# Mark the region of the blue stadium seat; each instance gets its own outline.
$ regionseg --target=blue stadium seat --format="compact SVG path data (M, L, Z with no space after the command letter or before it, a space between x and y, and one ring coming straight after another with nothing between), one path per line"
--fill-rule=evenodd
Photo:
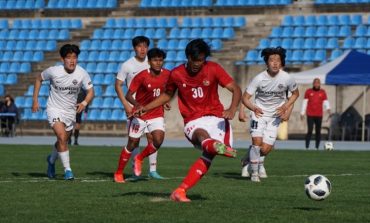
M31 72L31 64L28 62L23 62L20 64L19 73L27 73Z
M95 121L98 120L98 119L100 115L100 109L91 109L93 110L89 111L87 119L91 121ZM95 98L94 100L96 100Z
M356 28L355 32L355 36L362 37L362 36L366 36L367 34L367 28L368 30L367 26L363 25L358 25Z
M48 96L49 94L49 86L45 85L42 85L40 89L39 94L41 96Z
M295 38L293 41L293 43L292 48L295 49L303 49L304 43L304 39L302 38Z
M326 36L329 37L335 37L339 35L339 27L337 26L330 26L329 28Z
M40 108L44 108L42 109L46 108L47 104L47 100L46 97L39 97L38 100Z
M93 81L92 79L94 85L102 85L104 80L104 75L102 74L96 74L93 79ZM95 68L94 71L95 73Z
M103 95L103 87L100 85L95 85L94 88L94 92L96 97L104 96Z
M362 15L360 14L354 14L356 15L352 15L351 20L351 25L358 25L362 24Z
M277 38L273 38L275 39L271 39L270 43L270 47L276 47L281 46L281 39Z
M13 85L17 83L17 75L13 73L10 74L9 75L8 73L7 78L4 84L9 85Z
M303 55L303 51L301 50L294 50L292 56L291 61L294 63L298 63L302 61Z
M89 73L94 73L96 69L96 63L94 62L90 62L86 64L85 70Z
M219 38L223 36L223 29L221 28L214 28L211 35L211 38Z
M0 30L3 29L8 29L9 27L8 20L6 19L1 19L0 22Z
M259 44L256 49L262 49L266 48L270 46L270 42L269 39L264 38L260 40Z
M169 50L173 50L178 49L178 40L174 39L170 39L168 42L167 49Z
M95 70L94 73L104 73L106 72L107 64L108 63L102 62L98 62Z
M5 94L5 87L2 85L0 85L0 96L4 96Z
M87 61L92 61L90 62L97 61L99 57L99 52L97 51L90 51L88 56Z
M313 49L315 45L315 39L313 38L306 38L304 42L303 49Z
M103 103L102 108L109 108L113 107L113 101L114 103L113 97L106 97L103 99ZM114 86L109 86L106 88L112 87Z
M345 37L350 36L352 31L351 32L351 27L347 25L343 26L341 26L339 30L338 37Z
M22 116L21 114L21 119L24 120L29 120L31 118L32 114L32 110L29 108L25 108L23 111Z
M343 51L339 49L334 49L331 54L330 58L328 59L331 61L337 58L343 54Z
M172 50L168 51L167 52L166 61L169 62L175 61L176 57L176 52Z
M127 119L126 115L122 109L114 109L112 113L111 118L110 120L121 121L125 120Z
M312 62L314 58L314 50L305 50L304 52L302 61L305 62Z
M315 47L313 48L318 49L322 49L326 48L327 43L327 39L325 38L318 38L317 40L316 38Z
M27 92L23 95L28 96L32 96L33 94L34 89L34 85L29 85Z
M281 37L291 37L293 34L293 28L291 27L284 27L281 34Z
M286 49L292 49L293 44L293 40L290 38L285 38L282 40L282 44L281 46Z
M367 39L363 37L358 37L360 38L356 38L355 41L354 48L357 49L361 49L366 48Z
M102 39L112 39L112 37L114 34L114 30L112 29L104 29L103 32Z
M171 70L175 67L175 63L173 62L166 62L164 65L165 68L169 70Z
M327 43L326 49L335 49L339 48L338 38L330 38Z
M280 27L273 27L271 32L270 37L275 38L280 38L282 32L282 28Z
M155 39L161 39L166 38L167 34L166 35L166 30L163 28L158 28L160 29L156 29L155 32L154 36L152 37Z
M305 32L305 28L301 26L297 27L295 27L293 31L293 35L291 36L296 37L304 37Z
M120 51L119 60L120 61L125 61L130 58L130 52L128 51L122 51L121 53Z
M316 31L315 37L323 37L327 36L328 30L327 26L319 26Z
M233 39L235 37L235 33L233 28L225 28L223 31L222 38L229 39Z
M119 98L117 97L114 99L113 106L111 107L116 108L123 108L123 106Z
M6 74L0 73L0 85L4 84L6 80Z
M317 21L317 26L326 26L328 23L328 19L326 15L319 15L317 18L316 23Z
M48 51L52 51L56 50L57 46L57 44L56 40L48 40L46 44L46 48L44 50Z
M314 61L324 63L326 60L326 50L318 50L315 52Z
M157 46L158 48L166 50L167 48L168 43L167 39L162 39L164 38L158 40L160 41L157 42Z
M305 26L316 26L316 16L312 15L308 15L307 17L306 15L305 22Z
M155 36L156 31L152 28L147 28L146 30L145 28L144 36L148 37L149 39L153 39ZM157 37L156 39L158 39Z
M172 28L170 31L169 38L171 39L175 39L179 38L180 34L180 29L178 28Z
M111 97L116 96L116 94L115 89L113 85L109 85L111 86L107 86L107 87L103 95L103 96L107 97ZM113 105L113 100L112 103Z
M289 15L288 15L284 17L282 22L282 26L293 26L294 20L293 21L293 16Z
M351 19L349 15L339 15L339 25L343 26L346 25L344 26L350 25L350 23Z
M94 98L90 106L90 108L101 108L103 104L103 98L101 97L94 97Z
M339 19L338 15L329 15L328 18L328 25L332 26L336 26L339 25Z
M355 39L351 37L347 37L346 39L345 37L342 48L345 49L351 49L353 48L355 43Z
M223 44L221 39L214 39L210 42L212 43L210 44L212 49L217 51L222 49L223 48Z
M103 109L101 112L99 118L98 116L98 120L104 121L106 120L110 120L111 118L111 116L112 114L110 109Z
M25 97L21 96L17 96L15 99L15 104L17 107L18 108L23 108L25 103Z
M119 68L118 63L113 62L109 62L111 63L108 63L106 71L106 73L117 73Z
M238 28L243 27L246 25L247 21L245 17L244 17L238 16L240 17L236 17L234 20L234 27L240 27Z
M109 56L109 52L107 51L100 51L99 55L98 56L98 61L108 61ZM109 44L104 44L104 42L103 40L102 47L104 49L109 49L110 47L110 42L108 39Z
M10 65L9 62L0 62L0 73L4 73L9 72Z
M301 26L305 25L305 17L301 15L299 15L294 17L293 18L293 26Z

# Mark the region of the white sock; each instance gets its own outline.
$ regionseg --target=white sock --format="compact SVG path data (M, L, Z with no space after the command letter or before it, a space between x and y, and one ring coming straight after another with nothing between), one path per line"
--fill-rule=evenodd
M70 161L69 152L68 150L63 152L58 152L60 158L63 166L64 167L64 171L71 170L70 165Z
M131 162L133 168L134 166L134 157L138 155L140 152L140 147L135 148L132 152L131 150Z
M150 172L156 171L157 167L157 157L158 151L150 155L149 156L149 160Z
M52 151L50 155L49 162L52 164L56 163L55 162L58 158L58 152L55 145L54 144Z
M250 150L250 155L249 153L251 168L253 173L257 173L258 171L258 165L260 157L260 147L255 145L252 145L251 149Z
M263 166L264 164L265 156L260 156L259 162L259 166Z

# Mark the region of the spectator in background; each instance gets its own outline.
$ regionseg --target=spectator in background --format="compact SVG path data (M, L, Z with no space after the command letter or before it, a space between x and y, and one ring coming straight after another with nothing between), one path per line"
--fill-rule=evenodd
M15 124L19 122L19 116L18 109L14 102L14 100L10 95L6 95L5 98L4 102L0 109L0 113L9 113L9 116L3 116L1 119L1 127L2 131L3 129L5 130L4 133L5 136L14 136Z
M70 136L69 139L68 144L71 145L72 143L72 134L74 135L74 145L79 145L78 140L80 130L82 121L82 114L86 114L84 115L86 116L88 112L88 106L90 105L87 105L84 110L85 111L76 114L76 122L74 127L74 131ZM78 104L82 102L85 98L87 94L86 93L86 89L85 91L82 87L78 95L77 102Z
M307 128L308 126L307 133L305 139L305 146L308 150L313 130L313 126L315 125L315 147L318 151L319 147L321 138L321 129L323 114L323 106L330 116L331 112L330 111L330 105L328 100L327 95L324 89L321 89L321 83L319 78L315 78L313 82L313 87L306 90L303 101L302 105L301 114L301 120L303 120L306 113L307 117Z

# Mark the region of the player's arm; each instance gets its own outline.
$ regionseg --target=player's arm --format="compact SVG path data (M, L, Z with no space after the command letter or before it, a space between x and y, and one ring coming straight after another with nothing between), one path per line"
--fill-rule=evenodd
M293 108L294 108L294 104L290 106L287 110L281 117L282 121L288 121L292 112Z
M241 122L245 122L247 121L247 117L245 113L245 106L242 104L241 103L239 110L239 121Z
M247 107L249 110L253 111L256 117L258 117L262 116L263 112L261 108L260 108L251 101L252 96L253 95L249 94L246 90L243 95L242 100L243 105Z
M163 105L169 102L174 95L175 93L175 91L171 91L167 90L154 100L148 104L144 106L139 106L135 112L136 113L134 114L139 116L144 113L150 110Z
M294 103L297 99L299 96L299 92L298 88L291 92L292 94L289 98L283 105L278 108L277 107L277 112L276 114L280 117L282 117Z
M81 103L77 104L77 113L80 113L85 110L85 109L92 100L94 96L94 91L93 87L92 87L85 91L88 93L86 93L86 97L84 99Z
M43 80L41 74L38 74L35 81L34 85L33 98L32 108L32 112L35 112L39 111L39 106L38 99L39 93L41 86Z
M122 86L124 82L122 80L116 79L115 84L115 90L117 94L117 95L121 102L124 108L127 115L127 116L131 116L132 111L132 107L126 99L123 91Z
M135 107L137 107L141 105L134 99L133 94L136 93L131 91L131 90L129 90L126 95L125 97L127 101Z
M239 86L237 85L235 81L232 81L232 82L226 85L225 88L232 92L232 100L230 105L228 109L224 110L223 115L224 118L229 119L233 119L240 103L241 95L241 90Z

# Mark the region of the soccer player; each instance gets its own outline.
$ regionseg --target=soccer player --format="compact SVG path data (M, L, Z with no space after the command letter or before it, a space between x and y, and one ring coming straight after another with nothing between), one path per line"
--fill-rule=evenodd
M163 106L160 106L138 117L131 117L129 127L129 136L127 145L122 149L117 170L114 175L115 182L124 183L125 181L123 171L130 157L133 150L139 146L140 137L148 130L151 135L152 140L141 153L134 157L134 172L135 176L141 176L141 167L143 159L151 154L156 153L163 141L165 132L164 123L164 110ZM147 55L150 68L142 71L134 77L131 82L130 87L126 96L127 101L133 105L136 109L149 103L159 96L165 89L164 88L169 76L170 70L162 69L166 55L165 52L157 48L154 48L149 50ZM135 98L132 96L136 94Z
M327 97L325 90L321 88L321 83L319 78L315 78L313 82L313 87L306 90L303 101L302 105L301 114L301 120L303 120L306 113L307 115L307 124L308 128L305 140L305 146L307 150L309 147L310 141L312 134L314 124L315 126L315 147L318 151L320 145L321 137L321 129L323 114L323 108L324 106L330 116L330 104Z
M47 158L48 165L47 176L51 179L55 178L55 162L59 156L64 168L64 180L70 180L75 179L70 166L70 159L68 145L68 140L75 123L76 113L81 113L92 99L94 96L94 92L92 83L88 73L81 67L77 63L80 51L77 45L70 44L66 44L61 47L59 51L63 65L52 66L45 70L39 75L36 78L34 86L32 111L36 113L39 109L38 96L42 81L50 80L50 91L47 106L47 114L49 123L53 130L57 138L57 140L51 153ZM77 97L81 88L82 87L88 92L85 98L81 103L77 103Z
M68 143L70 146L72 143L72 133L74 136L74 145L79 145L78 140L79 137L82 120L82 116L83 112L87 116L89 106L87 105L84 110L84 111L76 114L76 120L74 128L73 133L71 131L71 134L69 138ZM77 103L80 103L85 99L86 95L86 91L82 88L79 93L77 99Z
M275 48L267 48L263 50L261 54L268 68L256 76L245 90L242 98L242 102L251 112L251 125L250 130L252 138L252 144L247 151L248 155L243 163L246 164L242 170L242 176L248 176L249 164L252 171L251 177L251 181L256 182L260 182L260 178L266 178L267 174L263 164L265 157L273 148L277 135L278 128L282 120L288 120L294 104L299 95L298 87L294 80L289 74L282 70L285 64L286 50L280 47ZM254 94L256 96L253 103L251 99ZM244 113L240 111L239 116L243 116ZM287 98L289 92L291 96ZM241 120L243 117L239 117Z
M190 202L190 199L186 196L186 192L198 182L207 172L212 162L213 158L217 155L221 155L232 158L236 157L236 152L232 147L232 133L230 124L228 120L234 117L240 101L241 95L241 91L239 87L235 82L219 64L206 60L211 53L209 45L202 39L194 39L187 44L185 51L188 63L180 65L172 70L166 87L166 91L159 96L156 100L138 109L134 114L139 114L147 112L166 103L178 92L178 99L179 109L184 121L184 132L186 137L195 147L200 148L203 152L202 156L193 164L184 180L178 188L174 190L170 197L173 201L186 202ZM219 85L232 92L232 97L230 106L225 110L219 99L218 89Z
M128 88L129 88L133 78L142 71L150 68L147 57L147 54L150 43L150 41L147 37L143 36L137 36L132 39L132 45L135 52L135 56L131 58L122 64L120 69L117 75L115 83L115 90L120 100L124 107L127 117L131 117L133 106L126 100L122 87L125 81ZM150 168L149 177L155 179L164 179L157 171L157 153L154 153L149 156L149 170ZM151 136L146 129L145 131L148 143L148 145L152 144L153 142L152 136ZM139 145L133 152L131 156L134 157L140 152ZM121 178L118 179L114 178L114 182L121 182ZM130 120L127 121L127 126L130 126Z

